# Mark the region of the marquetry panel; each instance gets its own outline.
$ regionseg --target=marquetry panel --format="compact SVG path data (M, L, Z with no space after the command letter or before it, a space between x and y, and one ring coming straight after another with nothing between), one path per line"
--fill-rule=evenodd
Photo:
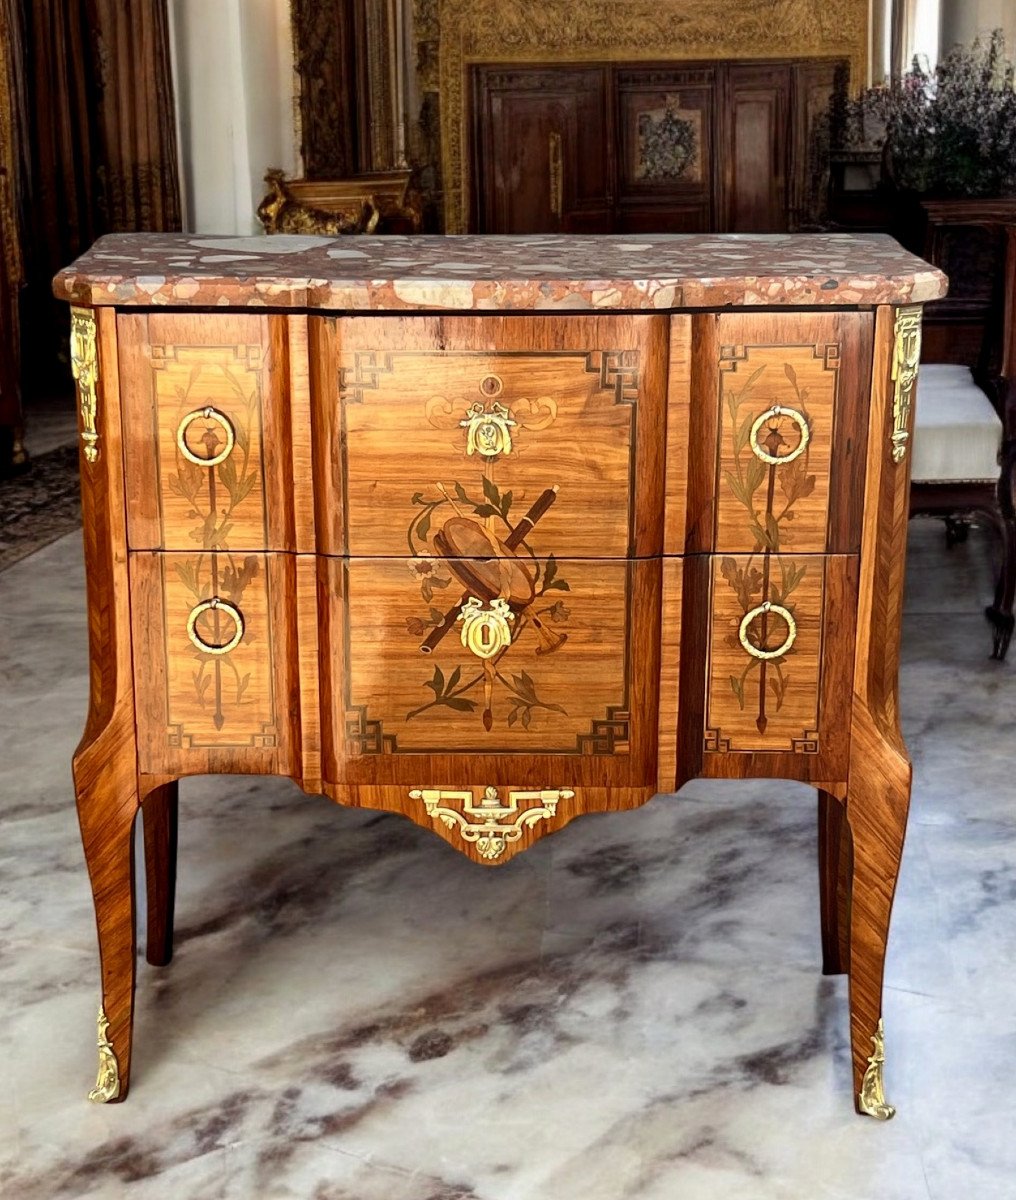
M545 555L611 557L658 552L661 542L663 444L659 432L666 392L667 318L654 317L497 317L317 319L315 439L319 481L318 542L327 553L427 557L453 555L512 556L523 538Z
M705 751L786 750L802 754L816 754L820 747L819 712L826 560L823 556L718 556L712 563L707 706ZM774 657L756 658L751 649ZM759 614L745 622L750 613Z
M693 512L713 505L712 548L717 552L857 552L860 530L857 478L863 464L864 422L868 396L871 314L786 314L733 314L699 320L716 324L708 331L711 362L698 361L698 380L716 399L716 463L714 482L702 473L702 495L688 497ZM691 453L704 454L708 442L698 442ZM715 369L711 387L705 378Z
M134 553L130 559L131 596L140 764L144 772L198 773L220 760L234 770L288 772L291 768L292 728L299 729L298 654L295 633L295 576L292 556L217 552L213 553Z
M197 314L121 314L118 319L122 379L132 401L125 423L129 535L132 548L247 550L293 548L294 473L290 448L286 324L284 317L230 313L210 318ZM304 461L297 485L309 488L309 472Z
M331 559L322 559L322 670L325 674L325 721L332 726L324 748L326 777L354 782L453 781L485 771L485 782L546 787L569 783L642 785L654 778L659 648L660 561L542 559L526 554L515 560ZM489 658L468 649L463 607L479 592L488 613L502 602L484 590L485 573L504 581L506 643Z

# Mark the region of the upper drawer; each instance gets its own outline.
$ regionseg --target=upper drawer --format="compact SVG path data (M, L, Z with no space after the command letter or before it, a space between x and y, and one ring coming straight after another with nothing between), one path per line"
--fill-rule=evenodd
M659 553L662 546L662 470L668 322L665 316L573 316L312 318L313 410L319 548L328 554L495 557L511 554L538 521L541 546L557 557L620 557Z
M290 437L289 324L300 319L224 311L220 313L127 313L117 317L128 502L128 534L132 549L229 550L295 549L293 480L310 474L294 470Z
M689 356L676 339L672 355L668 448L668 552L855 552L859 549L873 326L871 314L847 312L778 312L695 315Z

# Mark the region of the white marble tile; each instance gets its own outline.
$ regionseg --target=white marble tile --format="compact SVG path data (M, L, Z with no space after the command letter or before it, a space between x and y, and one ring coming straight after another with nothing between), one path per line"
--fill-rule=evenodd
M689 785L679 797L658 797L639 811L583 818L497 872L477 869L434 836L398 817L339 808L276 779L196 779L183 783L177 953L169 968L139 967L133 1088L126 1105L95 1107L83 1100L94 1074L94 1014L98 968L90 898L74 813L68 762L82 725L87 688L80 539L69 536L0 575L0 985L5 1004L0 1051L16 1082L0 1090L0 1194L26 1200L130 1195L135 1200L765 1200L1010 1200L1016 1175L1016 1019L1016 797L1010 781L1016 663L990 664L979 578L956 578L957 551L976 562L977 537L947 553L938 526L916 526L901 683L904 722L916 762L913 807L887 968L888 1092L900 1115L885 1126L852 1115L845 979L820 976L814 792L782 781Z

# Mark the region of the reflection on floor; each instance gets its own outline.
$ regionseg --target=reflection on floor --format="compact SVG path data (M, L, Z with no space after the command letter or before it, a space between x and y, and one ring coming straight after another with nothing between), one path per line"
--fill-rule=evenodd
M852 1115L844 980L820 976L813 792L777 782L693 786L635 812L583 818L497 872L474 867L434 836L394 816L339 809L281 782L238 778L184 784L178 952L169 969L140 968L133 1090L125 1106L91 1106L83 1098L93 1078L97 966L90 900L74 817L68 762L82 725L87 690L80 537L67 536L0 575L3 692L0 696L0 988L6 1004L0 1046L8 1077L0 1093L0 1195L20 1198L91 1197L268 1200L876 1200L1012 1200L1016 1166L1016 799L1013 731L1016 665L989 662L990 635L979 609L991 592L982 537L947 552L939 525L913 526L902 706L916 769L912 816L886 980L887 1092L900 1114L886 1126Z

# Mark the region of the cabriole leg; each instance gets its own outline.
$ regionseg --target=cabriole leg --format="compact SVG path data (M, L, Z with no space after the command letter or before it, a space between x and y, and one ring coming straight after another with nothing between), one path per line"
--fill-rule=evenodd
M854 1089L857 1111L884 1120L891 1118L896 1110L885 1101L883 1076L884 1050L882 1015L883 975L890 916L902 853L911 786L911 769L908 760L880 737L870 719L854 719L847 811L853 850L850 926L849 992Z
M98 757L85 752L76 758L74 771L83 846L91 883L96 916L101 966L101 996L98 1023L99 1070L96 1084L88 1097L96 1102L113 1102L125 1100L129 1087L135 979L135 914L133 840L135 819L138 807L133 746L102 760L94 773L89 769Z

